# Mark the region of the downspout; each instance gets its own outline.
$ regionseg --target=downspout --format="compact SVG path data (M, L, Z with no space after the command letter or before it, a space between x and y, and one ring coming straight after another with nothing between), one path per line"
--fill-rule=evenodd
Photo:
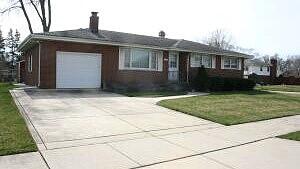
M39 41L38 42L39 47L38 60L38 65L39 63L38 70L38 87L40 87L40 73L41 65L40 67L41 60L40 62L41 50L41 45Z
M18 80L17 78L19 84L21 78L20 77L20 64L21 62L20 61L16 63L18 63Z

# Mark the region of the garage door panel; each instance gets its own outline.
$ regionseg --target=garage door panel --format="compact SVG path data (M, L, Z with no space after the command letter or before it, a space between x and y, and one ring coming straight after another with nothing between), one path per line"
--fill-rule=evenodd
M101 84L101 55L99 54L89 53L61 52L57 52L57 64L56 87L59 88L99 88Z

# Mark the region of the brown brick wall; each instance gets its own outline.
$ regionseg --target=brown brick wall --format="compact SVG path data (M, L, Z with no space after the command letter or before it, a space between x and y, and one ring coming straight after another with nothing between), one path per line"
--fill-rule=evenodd
M66 42L52 41L43 41L41 44L41 71L40 88L56 88L56 51L75 52L100 53L102 54L102 68L101 73L103 86L107 87L115 85L141 84L147 86L147 85L151 86L168 82L168 51L163 52L163 72L153 71L123 70L119 70L119 48L116 46L87 44ZM25 65L25 83L29 85L38 85L38 44L23 54L26 62ZM243 70L227 70L221 69L221 61L220 56L217 56L216 61L216 69L207 69L208 74L211 76L236 77L243 77ZM179 65L179 77L181 81L186 81L187 75L187 60L189 53L184 52L180 52ZM33 70L31 74L27 70L27 66L28 56L32 53L33 55ZM189 67L189 79L191 80L193 76L197 73L197 68L193 68Z
M41 42L41 81L40 88L55 88L56 86L56 52L58 51L71 52L78 52L97 53L102 53L100 52L103 47L103 46L87 44L73 43L62 42L54 41L43 41L45 42ZM102 58L106 57L106 53L104 53ZM102 70L102 76L105 76L105 74ZM102 59L104 66L105 60L106 59ZM106 50L108 49L104 50L102 51L108 51Z
M151 87L155 85L162 84L166 83L168 79L168 60L167 62L168 56L168 51L164 51L163 54L163 71L157 71L129 70L121 70L117 71L114 81L115 83L127 85L134 85L147 87ZM117 69L118 67L118 57L116 57L117 61Z
M102 83L106 86L111 86L114 84L126 84L130 83L149 84L161 84L167 81L168 62L163 60L163 71L161 72L148 71L126 70L119 70L118 65L119 67L119 49L117 46L101 45L86 44L65 42L53 41L45 41L41 43L41 71L40 88L56 88L56 51L73 52L102 53L102 71L101 69ZM25 83L29 85L37 85L38 81L38 46L27 51L24 56L26 57L28 54L34 52L35 57L34 61L33 70L33 75L26 75L25 79ZM168 59L168 52L164 50L164 59Z
M31 86L38 86L38 59L39 54L38 45L35 45L29 50L24 53L23 52L22 60L25 60L24 71L23 73L24 77L24 83ZM32 72L29 72L28 69L28 64L30 55L32 55Z
M242 66L241 64L242 69L241 70L225 69L221 69L221 56L216 56L216 64L215 68L207 68L206 70L208 74L208 76L212 77L216 76L225 77L231 77L242 78L243 76L244 68L243 70L244 64L244 58L242 61ZM180 56L183 58L180 58L180 64L179 68L181 76L180 76L183 81L186 81L186 68L187 60L189 53L180 53ZM189 80L191 80L197 75L198 69L199 68L189 67Z
M185 52L180 52L179 55L179 80L182 82L186 82L187 78L187 60L188 62L189 53Z

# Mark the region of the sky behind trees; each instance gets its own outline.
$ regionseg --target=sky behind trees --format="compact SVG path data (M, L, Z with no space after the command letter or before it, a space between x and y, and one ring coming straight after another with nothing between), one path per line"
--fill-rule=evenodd
M260 53L272 55L277 52L281 56L293 55L300 54L300 9L300 0L228 0L224 1L218 0L163 0L128 0L124 1L118 0L52 0L52 24L51 31L74 29L83 28L87 28L89 23L90 11L99 11L99 28L103 29L154 36L158 36L158 32L163 29L166 33L166 37L173 38L197 41L201 41L211 32L217 29L223 29L232 34L234 44L246 48L253 48ZM22 11L0 15L0 24L4 38L7 34L9 28L18 29L23 40L29 33ZM33 18L32 23L34 28L34 32L42 32L38 18ZM5 7L8 0L0 0L0 8ZM29 10L29 15L34 11Z

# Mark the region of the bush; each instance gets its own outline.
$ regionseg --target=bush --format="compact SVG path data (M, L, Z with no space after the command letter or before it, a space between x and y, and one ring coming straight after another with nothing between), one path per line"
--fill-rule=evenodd
M240 91L253 90L255 86L255 82L254 81L249 79L235 78L212 77L210 77L205 79L205 74L203 74L203 70L199 69L199 72L197 76L193 82L193 88L197 90L198 91L208 91L206 90L213 91ZM203 77L202 79L200 78Z
M195 90L200 91L207 91L209 87L209 79L206 71L204 67L205 66L201 66L198 70L198 72L195 78L192 82L192 86Z
M210 80L210 84L209 87L210 91L231 91L235 90L238 91L253 90L254 86L255 86L255 82L253 80L238 78L228 78L216 77L212 77L208 80Z
M221 91L223 90L224 82L224 78L218 77L213 77L209 78L210 82L209 89L211 91Z

